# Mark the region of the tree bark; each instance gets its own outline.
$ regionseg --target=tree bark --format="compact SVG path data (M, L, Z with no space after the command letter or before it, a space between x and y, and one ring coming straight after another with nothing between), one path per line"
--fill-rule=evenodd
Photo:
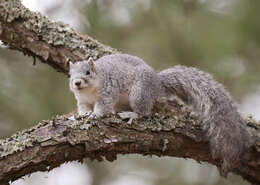
M68 70L68 61L77 61L86 59L90 57L96 59L105 55L118 52L117 50L102 44L90 37L77 32L73 29L61 22L55 22L48 19L47 17L43 16L39 13L31 12L21 4L20 0L0 0L0 39L11 48L22 52L35 58L36 57L44 63L49 64L57 70L66 73Z
M30 173L37 171L47 171L67 161L80 160L85 157L102 161L104 156L107 160L112 161L116 159L117 154L125 154L136 153L144 155L171 156L189 158L199 161L204 161L219 166L221 162L211 158L208 143L202 140L203 134L200 123L193 119L186 116L170 117L158 114L154 114L150 119L140 119L136 120L130 125L123 121L115 115L112 115L102 119L76 118L72 117L68 118L65 116L58 116L50 120L40 122L38 125L32 128L18 133L9 138L0 141L0 183L3 184L16 179ZM258 185L260 181L260 143L258 140L250 149L243 160L243 166L234 170L234 173L239 174L250 182ZM256 126L252 123L249 124Z
M171 156L189 158L199 161L204 161L219 166L221 162L211 158L208 143L202 139L203 133L200 123L194 119L188 116L189 113L178 114L178 116L167 116L160 114L155 114L150 118L136 120L130 125L125 122L114 115L98 120L85 118L68 118L65 116L58 116L52 119L46 121L42 121L36 126L30 129L22 131L10 137L0 141L0 184L8 184L9 181L13 181L27 174L37 171L47 171L57 166L66 161L76 160L80 160L86 157L93 159L102 160L104 156L107 160L112 161L116 159L117 154L125 154L136 153L144 155ZM86 59L91 56L95 59L108 54L117 53L118 51L102 44L88 36L79 33L60 22L54 22L43 16L38 13L31 12L23 6L19 0L0 0L0 39L11 48L22 52L40 60L41 61L66 74L68 70L68 61L76 61ZM243 165L234 170L234 173L240 175L253 184L260 184L260 128L259 124L249 119L247 123L255 138L255 142L247 152L243 160Z

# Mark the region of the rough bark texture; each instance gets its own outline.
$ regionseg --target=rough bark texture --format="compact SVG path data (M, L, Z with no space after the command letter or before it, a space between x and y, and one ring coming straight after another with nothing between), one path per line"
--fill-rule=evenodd
M18 133L9 138L0 141L0 184L4 184L30 173L37 171L47 171L61 164L66 161L76 160L80 160L86 157L102 161L104 156L107 160L112 161L116 159L117 154L125 154L136 153L144 155L171 156L188 158L192 158L198 161L204 161L218 166L220 162L212 159L209 152L208 143L202 140L202 130L200 124L195 120L187 116L187 114L176 117L170 117L158 114L154 114L150 119L142 119L136 120L130 125L120 119L116 116L110 116L99 120L84 118L69 118L62 116L58 116L50 120L43 121L33 128ZM251 147L243 161L243 166L234 170L234 173L238 174L254 184L260 184L260 142L258 141ZM255 127L257 127L256 123L247 122ZM259 134L259 130L251 128Z
M0 39L11 48L21 51L26 54L36 57L44 63L47 63L59 71L66 73L68 69L68 61L76 61L86 59L90 57L96 59L104 55L115 53L118 51L108 46L102 44L90 37L81 34L61 22L55 22L48 19L47 17L43 16L39 13L32 12L23 6L19 0L0 0Z
M76 160L80 160L85 157L93 159L102 160L104 156L109 161L115 160L117 154L121 154L138 153L144 155L173 156L177 157L192 158L198 161L206 161L219 167L220 162L212 159L209 153L208 143L202 140L202 131L200 123L189 117L190 113L185 113L170 117L160 114L156 114L150 118L137 120L131 125L126 124L125 122L115 116L111 116L100 120L91 120L84 118L69 119L63 116L59 116L47 121L43 121L33 128L18 133L9 138L0 141L0 184L5 184L18 178L35 171L47 171L66 161ZM90 56L96 59L107 54L116 53L116 50L104 45L85 35L82 35L60 22L54 22L43 16L38 13L34 13L23 7L19 0L0 0L0 39L11 48L40 59L41 61L50 65L59 71L66 73L68 69L67 64L69 60L75 61L85 59ZM247 120L248 126L254 134L255 139L255 143L247 152L243 160L243 165L233 171L234 173L239 174L253 184L260 184L260 128L259 124L251 120Z

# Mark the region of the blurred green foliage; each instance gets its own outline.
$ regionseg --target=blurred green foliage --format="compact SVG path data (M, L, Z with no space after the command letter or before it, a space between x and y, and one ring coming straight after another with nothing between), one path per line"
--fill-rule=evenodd
M221 0L218 4L228 4L220 10L216 8L218 6L217 1L212 0L204 1L188 0L136 1L105 0L101 1L92 1L83 8L79 7L85 16L88 23L86 29L88 34L107 44L143 58L154 67L159 70L178 64L198 67L213 74L217 79L226 85L231 92L237 99L246 93L255 89L255 84L259 84L258 71L260 64L259 60L260 28L259 13L260 2L256 0L246 1L232 0ZM120 12L127 15L120 15Z
M78 11L81 15L80 31L89 35L106 44L123 51L141 57L158 71L179 64L197 67L214 75L216 79L224 84L238 102L243 96L257 89L260 82L259 74L260 64L260 25L259 16L260 0L245 1L241 0L146 0L139 1L135 0L130 1L118 0L90 0L88 1L71 1L71 6L65 10L57 7L56 11ZM68 87L68 81L64 75L56 72L44 64L32 65L32 59L4 48L0 48L0 136L4 137L23 128L27 128L43 119L49 119L52 115L66 113L75 108L75 101ZM223 179L209 183L205 175L201 174L202 180L196 183L186 182L177 178L181 172L177 170L174 176L171 172L179 168L179 162L172 162L173 169L168 165L165 171L165 175L153 179L153 184L238 184L237 177L231 178L226 183ZM101 184L100 175L104 179L109 175L109 169L115 170L118 163L113 163L113 167L94 162L93 174L97 176L94 180L94 184ZM150 169L161 170L165 167L156 167L164 162L155 160L143 163L137 159L129 161L139 167L143 165ZM213 168L206 167L206 171ZM239 184L244 183L240 179ZM52 8L50 12L55 13Z
M25 57L20 53L2 48L0 51L1 60L0 67L0 135L2 138L24 128L28 128L43 119L47 119L56 114L62 114L67 113L75 107L73 97L69 90L67 77L64 75L55 71L50 67L44 64L37 63L34 67L32 58Z

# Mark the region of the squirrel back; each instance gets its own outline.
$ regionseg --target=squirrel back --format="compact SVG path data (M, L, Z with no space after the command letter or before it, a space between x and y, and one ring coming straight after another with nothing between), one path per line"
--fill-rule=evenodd
M244 153L249 146L250 135L246 128L246 124L241 116L237 111L237 109L232 100L229 94L220 83L216 82L209 74L192 67L176 66L175 67L168 69L162 71L158 74L165 89L166 96L169 98L173 96L176 96L183 101L186 105L191 106L197 117L203 124L206 139L209 140L211 154L213 158L221 160L221 164L220 171L221 175L226 176L228 172L239 165Z

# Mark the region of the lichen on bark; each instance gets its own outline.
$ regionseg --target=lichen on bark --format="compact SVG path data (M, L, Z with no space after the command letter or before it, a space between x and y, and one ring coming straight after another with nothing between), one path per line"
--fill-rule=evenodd
M75 115L68 118L68 117L62 115L58 115L49 120L44 120L40 122L35 126L29 129L18 132L14 134L9 138L0 140L0 159L7 156L23 150L30 147L34 146L35 144L44 142L50 140L55 140L56 137L60 137L60 134L64 132L65 134L67 129L73 129L86 130L90 129L94 125L98 125L100 119L95 119L86 117L82 117ZM188 124L191 129L196 127L199 128L200 126L194 118L181 116L177 117L175 116L171 117L156 113L151 117L145 119L141 118L133 121L132 125L134 126L136 130L142 131L149 130L160 132L161 131L173 131L175 128L177 133L178 128L184 129ZM51 132L46 135L41 135L41 130L46 128L45 126L49 124L54 126L59 124L59 130L55 133ZM122 123L124 122L119 116L115 115L110 115L101 120L103 122L116 123ZM78 143L83 141L81 140L77 141L73 141L73 143ZM197 139L197 138L190 135L193 139ZM146 124L140 124L140 122L144 123ZM63 127L60 125L64 125Z
M76 31L65 24L61 22L52 21L45 16L43 16L38 12L31 12L30 10L23 6L20 0L2 0L0 3L0 18L1 22L8 24L16 22L22 24L19 26L22 26L29 31L31 31L36 34L39 38L28 38L32 43L34 40L43 41L50 45L55 47L60 46L70 50L74 54L78 56L82 60L91 57L94 59L98 59L101 56L118 52L117 50L99 43L98 41L86 35L81 34ZM12 33L11 37L15 35ZM6 44L12 44L7 42L6 42ZM70 60L69 56L67 60Z

